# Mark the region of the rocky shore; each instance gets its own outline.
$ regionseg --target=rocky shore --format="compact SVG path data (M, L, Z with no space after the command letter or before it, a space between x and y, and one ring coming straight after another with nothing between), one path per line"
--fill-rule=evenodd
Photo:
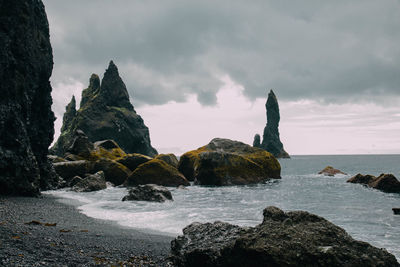
M171 237L143 233L130 229L123 228L109 222L90 218L78 212L75 206L63 204L52 196L44 195L40 198L20 197L0 197L0 266L169 266L166 258L169 254Z

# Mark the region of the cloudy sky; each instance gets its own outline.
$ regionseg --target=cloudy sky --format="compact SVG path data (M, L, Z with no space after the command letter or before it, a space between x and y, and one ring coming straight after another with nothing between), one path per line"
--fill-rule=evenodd
M96 73L102 76L110 60L114 60L127 87L136 110L143 118L149 128L153 146L161 152L181 153L208 143L214 137L224 137L251 143L255 133L262 133L266 122L265 105L268 90L273 88L278 98L281 112L280 134L288 154L333 154L400 153L400 0L288 1L222 1L207 0L195 1L164 0L156 1L114 0L44 0L49 21L55 62L52 79L54 103L53 109L57 117L55 134L59 134L63 112L73 93L79 100L82 89L87 87L90 74Z

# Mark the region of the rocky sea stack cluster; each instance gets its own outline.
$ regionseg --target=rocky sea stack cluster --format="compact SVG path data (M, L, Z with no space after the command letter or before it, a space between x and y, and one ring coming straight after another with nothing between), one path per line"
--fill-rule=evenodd
M1 82L0 115L0 194L25 195L31 196L39 194L40 189L47 189L52 187L56 181L56 176L47 159L48 148L53 139L54 129L54 115L51 109L52 102L51 93L52 89L49 80L52 73L53 63L52 49L49 39L49 27L43 4L38 0L0 0L0 78Z
M263 138L262 142L259 134L256 134L254 138L253 146L266 150L271 153L278 158L290 158L289 154L284 150L282 142L280 141L279 128L280 115L279 111L279 107L277 98L273 91L271 90L268 95L268 98L266 104L267 123L264 129Z
M123 150L128 153L138 153L150 156L154 156L158 153L151 145L149 131L141 117L136 112L130 101L128 92L124 83L119 75L117 67L111 60L107 69L101 82L98 75L92 74L89 83L89 87L82 92L80 108L76 111L76 102L74 96L67 106L63 119L63 123L60 136L51 150L56 155L63 156L71 144L74 134L78 130L82 130L87 136L91 142L110 139L115 140Z

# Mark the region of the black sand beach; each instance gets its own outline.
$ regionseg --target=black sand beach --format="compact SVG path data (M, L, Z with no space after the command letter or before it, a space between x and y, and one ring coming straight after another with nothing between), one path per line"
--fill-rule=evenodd
M53 196L44 195L39 198L5 197L0 198L0 266L170 266L166 258L169 252L171 237L143 233L132 229L123 228L107 221L93 219L79 213L74 206L61 203Z

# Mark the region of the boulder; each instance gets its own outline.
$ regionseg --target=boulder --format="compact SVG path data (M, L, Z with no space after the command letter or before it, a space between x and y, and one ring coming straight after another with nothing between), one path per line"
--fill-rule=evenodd
M360 183L372 188L380 190L384 192L391 193L400 193L400 182L394 175L390 174L382 174L378 177L373 176L371 175L367 175L357 174L357 175L350 178L347 182L354 183Z
M400 266L394 256L383 249L374 247L367 243L355 240L348 235L345 230L318 216L302 211L285 212L275 207L268 207L263 211L264 218L262 223L255 227L241 227L222 222L206 223L193 223L183 229L183 234L171 242L171 259L176 266L239 266L353 266Z
M0 0L0 79L1 83L0 118L0 195L13 195L36 196L40 194L40 190L54 188L58 183L58 177L47 157L49 145L52 143L54 134L54 115L51 109L52 101L51 94L52 88L49 80L52 73L53 63L52 49L49 37L49 26L42 0Z
M324 169L317 173L319 174L323 174L325 176L336 176L334 175L339 174L348 175L340 170L336 169L331 166L326 166Z
M171 192L166 188L165 187L153 184L148 184L144 185L139 185L130 189L128 195L124 197L123 197L122 201L145 201L160 202L164 202L167 200L173 200Z
M175 168L178 168L178 163L179 163L177 158L174 154L170 153L171 154L160 154L155 157L155 159L163 160L165 162Z
M190 180L194 180L196 184L205 185L237 185L257 183L263 182L271 178L280 178L280 173L281 169L278 160L268 152L262 149L253 147L240 142L227 139L215 138L207 145L193 151L190 151L182 155L177 168Z
M91 153L94 148L94 146L92 142L90 142L88 138L82 130L76 130L73 137L72 141L68 149L67 150L68 153L78 156L82 158L87 159L89 158Z
M91 142L102 140L113 139L126 153L137 153L154 156L158 153L151 145L149 131L140 115L137 114L129 99L129 95L125 85L120 76L116 65L111 61L107 69L101 82L97 75L92 75L89 82L89 87L82 92L82 98L79 110L75 114L74 118L64 121L61 134L57 141L52 148L53 152L61 157L64 154L73 138L73 134L76 129L80 129L84 131Z
M175 186L184 185L186 186L190 184L186 179L177 169L173 167L161 160L155 159L154 159L142 164L136 168L128 178L125 184L128 186L133 186L147 184L154 184L166 186Z
M134 171L138 166L151 160L152 160L152 158L148 156L140 154L134 153L130 154L129 154L117 160L117 162L118 162L129 168L132 171Z
M76 161L71 161L55 163L53 165L55 170L57 174L63 178L67 183L69 183L73 177L77 176L84 177L87 173L91 173L93 169L94 165L94 163L86 160L80 160Z
M400 215L400 208L392 208L394 214L396 215Z
M108 140L103 140L95 142L94 145L95 148L101 147L107 150L111 150L115 148L120 148L118 144L113 140L107 139Z
M280 115L278 101L276 96L272 90L270 90L266 104L267 123L264 129L263 140L260 144L260 137L257 133L254 138L253 146L261 148L269 152L278 158L290 158L289 154L284 150L282 142L280 141L279 128Z
M105 176L103 171L102 171L97 172L97 173L89 175L82 179L78 180L72 188L72 191L79 192L88 192L102 190L107 188L106 183Z
M359 173L359 174L356 175L347 180L347 182L352 183L358 183L367 185L377 177L370 175L363 175Z
M82 181L83 179L82 177L78 176L74 176L70 181L68 186L71 187L72 187L76 184Z
M66 159L53 155L47 155L48 160L53 163L63 162L67 161Z
M127 167L113 160L102 158L102 159L95 161L92 173L94 172L103 171L105 176L105 180L112 183L116 186L123 184L127 179L131 172Z

